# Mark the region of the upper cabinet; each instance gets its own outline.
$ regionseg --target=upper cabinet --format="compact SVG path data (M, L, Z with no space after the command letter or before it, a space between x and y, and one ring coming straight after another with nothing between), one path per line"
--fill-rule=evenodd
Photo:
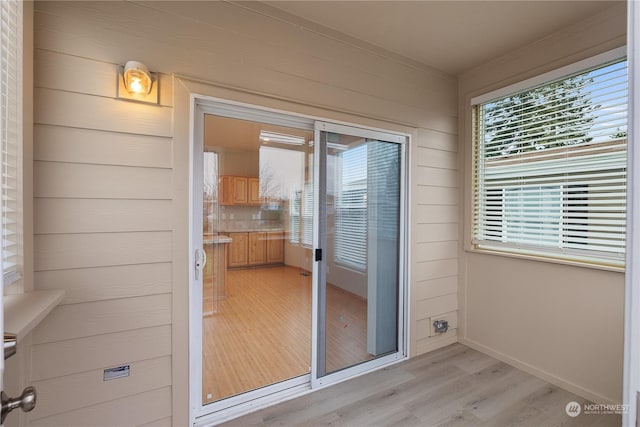
M248 178L248 204L254 205L261 204L260 189L260 182L259 178Z
M259 178L239 176L222 176L220 179L220 196L219 194L220 205L226 206L233 205L261 205L260 190L260 185Z
M232 176L232 196L233 204L248 204L248 180L246 177L242 177Z

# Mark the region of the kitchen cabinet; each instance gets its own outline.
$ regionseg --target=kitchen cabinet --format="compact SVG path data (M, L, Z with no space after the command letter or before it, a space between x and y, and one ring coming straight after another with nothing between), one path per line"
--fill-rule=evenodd
M219 178L219 200L220 205L225 206L238 205L259 206L266 202L269 204L282 204L282 200L275 198L265 198L260 195L260 179L255 177L235 176L226 175Z
M284 263L284 233L281 231L257 231L253 232L233 232L228 234L232 239L228 249L228 267L233 268Z
M284 232L266 232L266 262L269 264L284 263Z
M248 233L245 232L235 233L228 233L228 236L232 239L228 249L228 267L240 267L248 265Z
M253 205L261 205L260 190L260 182L259 178L248 178L248 204Z
M242 176L221 176L220 181L219 189L220 193L219 195L220 205L224 206L231 205L245 205L249 204L249 180L258 180L258 185L257 187L259 191L259 178L250 178Z
M222 176L219 180L219 203L224 206L233 204L233 178L235 177L229 176Z
M249 249L248 258L248 265L261 265L266 264L267 257L266 250L265 232L252 232L248 234Z
M247 204L248 200L248 178L244 177L238 177L234 176L232 180L233 184L233 204Z

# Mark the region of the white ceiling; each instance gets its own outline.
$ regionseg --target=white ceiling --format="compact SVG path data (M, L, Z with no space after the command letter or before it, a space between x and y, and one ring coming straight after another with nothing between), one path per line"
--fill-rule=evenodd
M564 0L542 1L521 0L509 1L425 1L288 1L266 1L267 4L299 17L453 75L458 74L508 52L518 47L538 40L549 34L615 5L617 1L590 1Z

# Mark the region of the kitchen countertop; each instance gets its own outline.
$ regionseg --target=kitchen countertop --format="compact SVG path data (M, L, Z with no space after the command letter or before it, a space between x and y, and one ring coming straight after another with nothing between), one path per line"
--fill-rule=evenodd
M204 234L203 237L203 243L206 244L222 244L231 243L232 239L228 236L215 234L215 235L208 234Z

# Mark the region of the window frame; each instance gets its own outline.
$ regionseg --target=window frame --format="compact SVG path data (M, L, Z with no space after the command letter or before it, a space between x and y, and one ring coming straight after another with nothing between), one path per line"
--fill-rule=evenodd
M551 83L608 63L613 61L627 59L626 46L617 48L545 73L475 96L468 97L467 107L470 127L471 148L469 168L471 172L468 183L471 190L468 198L467 219L465 229L465 251L471 252L547 262L614 271L624 271L625 266L624 255L620 261L599 257L596 251L592 256L586 253L570 254L555 251L551 248L545 249L516 248L508 245L479 245L474 241L476 237L476 217L475 213L477 192L476 188L478 176L478 163L477 159L479 138L477 114L476 110L478 106L487 102L519 93L535 87ZM561 193L571 193L572 188L561 188ZM583 211L576 211L577 216Z
M0 92L0 111L6 115L6 109L12 109L15 116L12 132L12 142L8 143L3 135L1 140L2 156L3 188L8 188L15 205L8 215L6 211L7 198L4 189L0 203L0 215L2 223L0 228L4 247L6 234L5 221L9 221L15 224L9 232L14 236L10 241L16 246L12 252L15 262L10 269L6 269L4 251L2 258L2 283L5 288L12 285L20 285L24 275L24 208L23 181L24 165L23 156L25 112L24 97L24 52L25 48L24 44L25 8L24 3L20 1L7 1L2 4L3 9L15 6L15 26L11 26L6 30L15 32L11 38L15 45L8 46L9 49L16 49L12 64L5 64L9 69L13 68L16 99L8 99L5 105L5 97ZM14 160L8 166L15 171L11 181L5 183L5 159L10 157ZM3 36L3 45L0 51L6 53L7 46L3 46L7 38ZM3 60L2 69L5 76L9 75ZM3 134L7 131L0 123L0 130ZM13 150L11 154L5 153L9 149ZM3 15L8 13L5 9ZM5 215L12 217L6 219ZM2 33L6 33L3 28Z

